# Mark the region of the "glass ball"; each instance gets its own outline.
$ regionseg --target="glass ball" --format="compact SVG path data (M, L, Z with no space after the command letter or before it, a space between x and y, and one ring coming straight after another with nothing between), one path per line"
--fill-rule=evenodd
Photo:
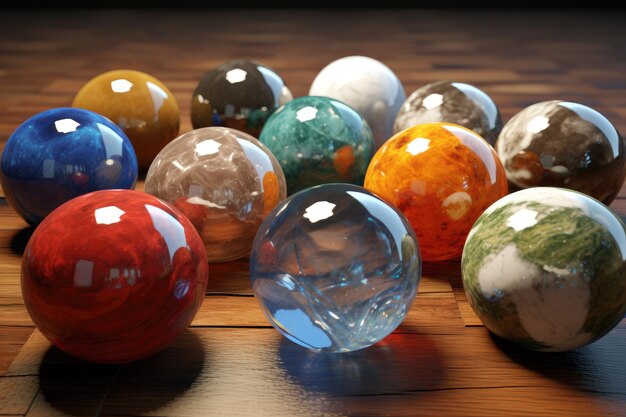
M470 305L489 330L501 337L529 349L544 351L564 351L577 348L597 340L617 325L626 314L626 230L621 220L602 203L584 194L566 189L547 187L536 187L514 193L499 200L486 210L473 226L465 246L462 259L463 285Z
M418 242L409 224L399 211L363 188L349 184L326 184L306 189L293 195L278 205L260 227L255 239L250 259L250 271L253 291L270 323L287 338L312 350L343 352L361 349L380 341L395 329L404 319L416 295L421 272L421 264Z
M81 359L102 363L123 363L141 359L153 354L168 346L189 326L204 298L208 279L208 265L201 239L189 221L176 209L153 196L129 190L103 190L77 197L56 209L36 228L25 249L22 264L21 286L25 304L35 325L58 348Z
M131 189L135 187L138 173L137 160L131 143L122 130L105 117L87 110L71 108L57 108L44 111L30 118L20 125L9 138L4 148L1 161L2 187L8 201L15 211L31 225L37 225L53 210L69 200L83 194L102 189Z
M395 119L394 126L395 133L418 124L441 122L445 122L457 124L472 130L489 142L493 147L502 128L502 118L496 105L490 97L481 90L469 84L445 81L438 81L426 85L413 92L403 104Z
M601 114L592 108L576 103L554 100L534 104L517 113L503 128L495 147L505 169L508 180L517 187L526 188L537 186L547 186L569 188L589 195L609 205L619 192L626 176L626 158L622 138L612 124Z
M254 137L234 129L219 127L210 127L190 131L180 136L169 144L157 155L146 176L145 191L173 204L189 218L202 237L210 262L229 261L247 256L258 228L264 218L286 195L285 177L279 163L270 151Z
M259 140L270 149L278 160L285 174L289 194L311 186L336 182L347 182L362 185L366 170L373 155L374 140L371 130L363 118L350 107L336 100L325 97L316 97L306 96L295 99L277 110L269 119L262 132Z

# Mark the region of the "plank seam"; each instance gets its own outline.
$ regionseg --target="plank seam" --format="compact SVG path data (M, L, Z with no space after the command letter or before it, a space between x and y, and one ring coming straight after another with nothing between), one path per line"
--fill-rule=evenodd
M117 366L115 373L112 378L105 392L98 408L95 413L94 417L98 417L102 414L102 410L110 392L119 374L121 367L122 366Z
M27 409L25 416L26 416L29 414L32 407L35 401L40 394L42 389L38 388L37 391L33 397Z

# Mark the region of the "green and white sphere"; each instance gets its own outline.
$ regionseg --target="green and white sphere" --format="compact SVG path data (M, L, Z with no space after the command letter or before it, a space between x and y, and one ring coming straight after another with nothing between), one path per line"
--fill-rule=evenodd
M566 351L586 345L602 337L618 324L626 312L626 233L624 224L614 213L597 200L577 192L559 188L540 187L523 190L504 197L487 209L474 225L466 241L462 258L463 285L470 305L488 329L497 335L527 348L542 351Z

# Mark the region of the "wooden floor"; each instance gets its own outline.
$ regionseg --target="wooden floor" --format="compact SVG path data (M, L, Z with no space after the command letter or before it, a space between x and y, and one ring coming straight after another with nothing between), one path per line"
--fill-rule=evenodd
M404 324L394 334L370 349L350 354L328 355L310 353L283 339L264 319L250 291L246 261L211 265L209 289L205 301L190 330L171 347L150 359L123 366L97 366L81 363L55 349L35 330L22 302L19 283L20 256L30 231L1 199L0 212L0 415L55 416L401 416L626 415L626 321L594 345L565 354L540 354L520 350L490 336L471 311L463 295L458 262L426 265L419 295ZM48 11L37 13L0 11L0 142L4 142L15 128L30 115L51 107L69 106L76 91L88 78L110 69L131 68L150 72L170 87L182 107L182 132L190 129L189 106L193 89L204 72L225 60L242 57L258 59L280 72L296 96L305 95L315 74L332 59L351 54L369 55L385 62L399 75L408 93L428 82L443 79L474 83L496 100L506 120L532 102L560 98L587 104L606 114L622 133L626 130L626 16L617 11L601 15L589 10L574 14L568 12L368 11L316 11L200 10L184 11ZM626 218L625 190L611 207Z

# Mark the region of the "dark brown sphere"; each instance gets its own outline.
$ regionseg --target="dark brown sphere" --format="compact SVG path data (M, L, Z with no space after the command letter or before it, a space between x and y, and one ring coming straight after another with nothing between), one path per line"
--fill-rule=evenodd
M192 125L195 129L203 127L216 126L222 126L237 129L258 137L263 126L271 114L279 107L293 99L292 94L278 74L269 68L257 62L246 60L235 60L227 62L208 72L199 83L193 95L191 110Z

